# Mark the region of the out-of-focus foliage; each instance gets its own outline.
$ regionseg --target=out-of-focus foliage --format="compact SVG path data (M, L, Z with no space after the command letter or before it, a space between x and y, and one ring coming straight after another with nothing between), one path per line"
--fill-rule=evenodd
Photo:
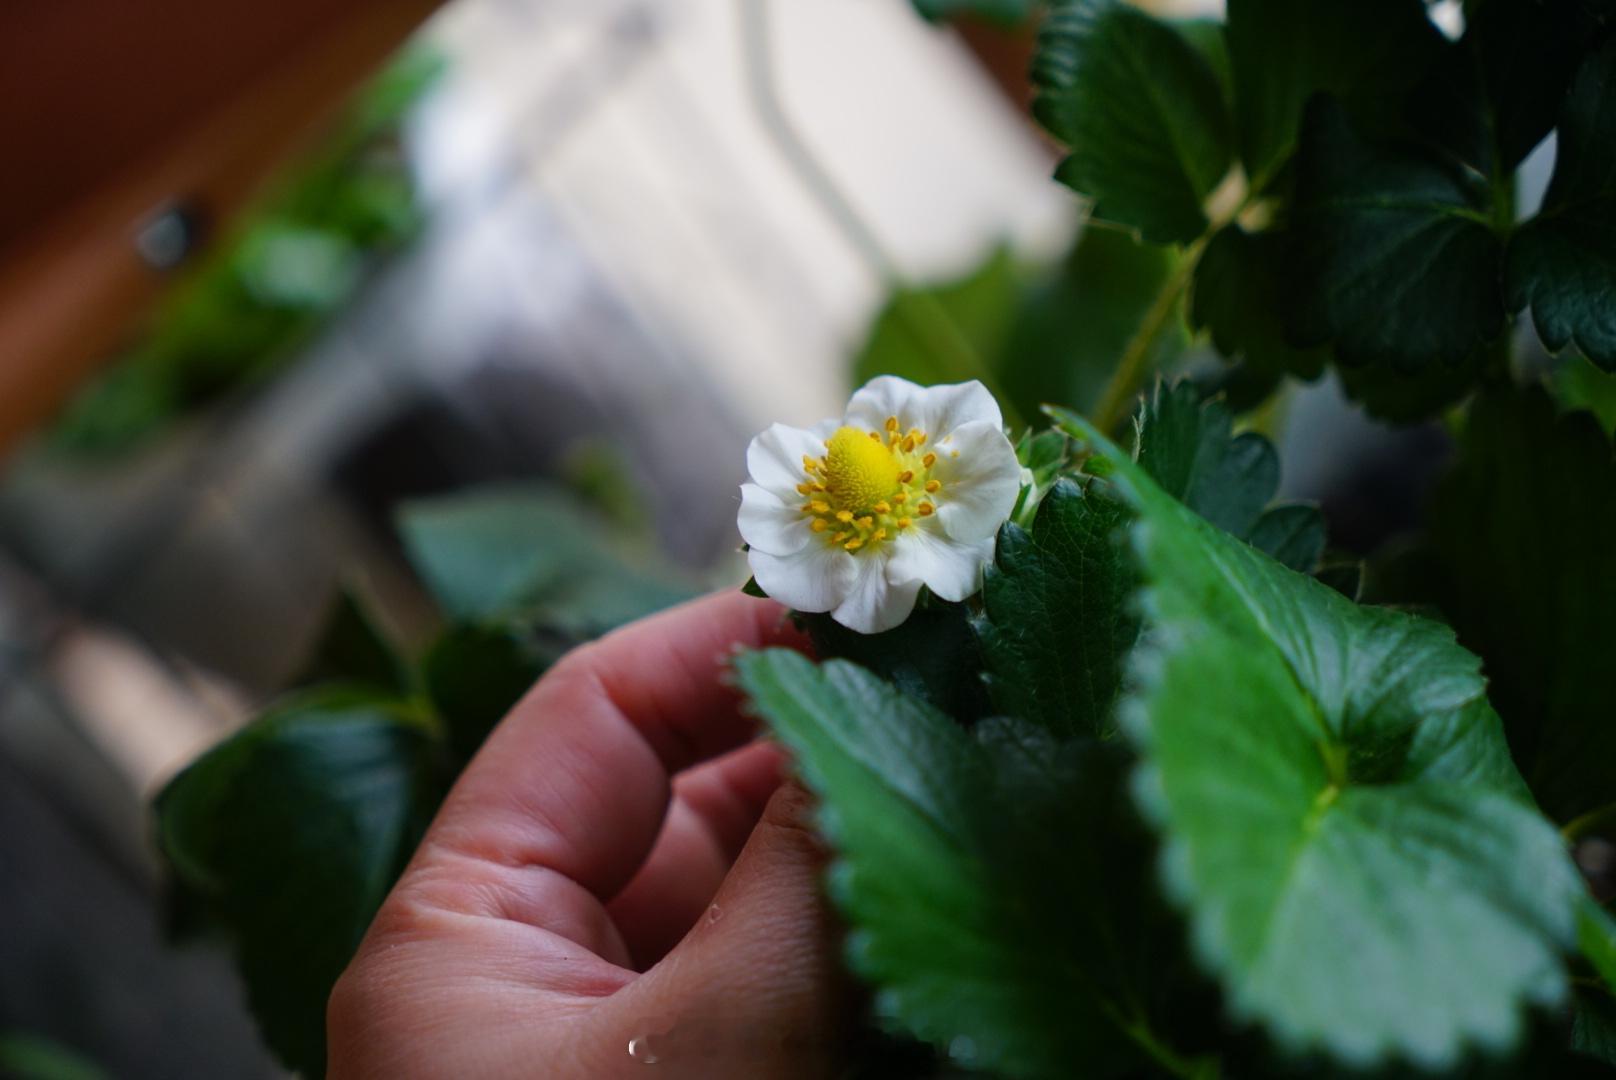
M565 650L619 624L690 596L672 571L610 532L602 520L559 489L528 485L486 489L407 503L396 521L412 564L444 615L444 627L416 661L409 658L357 599L340 595L296 691L182 772L157 798L158 840L192 931L209 929L230 941L265 1039L288 1066L313 1077L324 1071L324 1001L454 777L496 722Z
M401 144L401 126L413 105L436 79L444 66L440 55L417 48L398 58L358 95L319 146L276 181L262 199L165 298L136 343L70 404L52 433L53 445L72 452L110 454L138 444L190 409L269 376L285 364L308 335L352 297L378 259L413 237L424 220Z

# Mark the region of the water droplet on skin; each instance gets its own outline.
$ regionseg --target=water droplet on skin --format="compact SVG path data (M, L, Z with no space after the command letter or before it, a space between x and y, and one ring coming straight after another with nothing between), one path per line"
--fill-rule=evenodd
M657 1064L660 1059L651 1047L648 1035L629 1039L628 1046L628 1055L634 1060L647 1065Z
M719 905L713 904L708 909L706 915L706 922L710 925L718 922L721 918L723 913Z

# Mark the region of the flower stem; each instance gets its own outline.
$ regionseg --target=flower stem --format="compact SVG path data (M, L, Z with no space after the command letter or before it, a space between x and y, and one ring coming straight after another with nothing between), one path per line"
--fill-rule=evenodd
M882 241L809 148L783 107L776 85L769 22L769 0L737 0L747 85L761 124L793 173L869 269L893 295L901 297L895 308L898 319L925 351L940 361L944 370L981 381L999 401L1006 421L1014 430L1024 425L1013 403L1002 390L993 372L944 306L933 296L909 285Z

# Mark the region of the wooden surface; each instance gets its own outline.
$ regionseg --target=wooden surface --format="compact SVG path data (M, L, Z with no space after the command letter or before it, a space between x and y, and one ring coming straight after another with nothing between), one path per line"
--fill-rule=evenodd
M438 0L284 0L262 5L221 4L214 0L12 0L0 5L0 355L0 455L55 412L71 392L114 350L167 279L141 260L133 242L138 228L158 208L180 199L216 223L238 210L272 169L437 6Z

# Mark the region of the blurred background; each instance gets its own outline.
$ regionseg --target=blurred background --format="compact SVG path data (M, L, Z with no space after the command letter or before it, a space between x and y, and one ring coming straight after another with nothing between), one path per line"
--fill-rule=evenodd
M971 377L950 355L988 356L1002 396L1026 415L1044 398L1088 404L1139 315L1111 295L1120 283L1163 272L1124 235L1083 233L1082 206L1048 178L1056 157L1026 119L1028 32L1016 19L924 21L906 0L291 0L249 8L187 0L10 0L0 23L0 695L0 1075L241 1078L274 1075L222 950L169 945L148 807L153 791L306 672L338 595L357 596L395 638L419 648L438 623L394 522L409 501L516 481L554 493L553 536L606 535L619 563L677 593L745 581L734 522L747 439L772 420L806 424L839 412L850 387L876 371ZM1446 443L1440 430L1382 430L1347 408L1328 382L1289 395L1283 414L1253 418L1281 440L1288 496L1324 499L1337 544L1365 552L1412 521L1420 479L1397 491L1375 466L1415 446L1435 466ZM1219 13L1212 2L1145 5L1186 18ZM1176 340L1162 364L1194 367L1195 352Z

